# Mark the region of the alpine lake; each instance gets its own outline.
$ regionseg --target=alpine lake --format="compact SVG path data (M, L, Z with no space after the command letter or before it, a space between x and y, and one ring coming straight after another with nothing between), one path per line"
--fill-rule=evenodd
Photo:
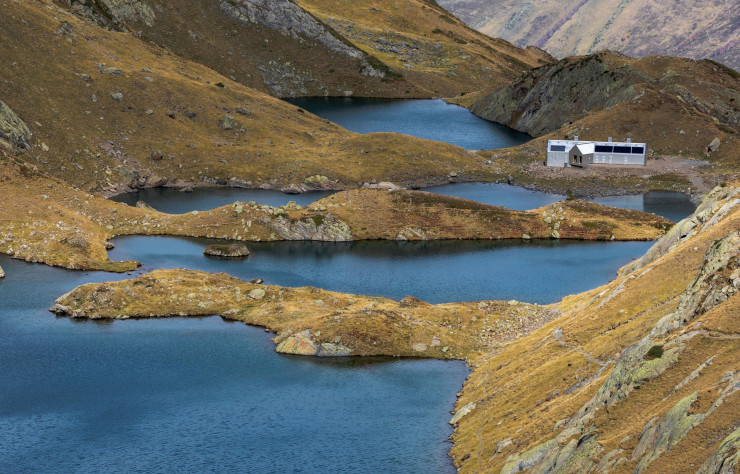
M0 282L0 467L0 472L214 472L455 472L449 459L450 411L469 370L463 362L377 358L316 359L276 354L269 332L214 317L105 321L81 321L53 316L48 310L56 298L84 283L121 280L129 275L64 270L0 257L8 278ZM117 238L110 259L136 259L144 264L134 275L161 268L184 268L227 273L242 279L263 278L267 284L320 287L329 290L401 299L409 294L431 303L496 299L546 304L610 281L620 267L643 254L653 243L560 241L306 242L251 243L247 260L211 259L201 253L209 239L134 236ZM495 149L520 144L530 137L475 117L465 109L437 101L395 101L321 98L293 100L294 104L356 132L391 131L449 142L470 149ZM162 212L177 213L209 209L239 200L279 206L293 200L306 206L329 193L290 195L264 190L198 188L187 194L171 189L153 189L114 198L132 205L141 199ZM524 211L561 200L565 197L502 184L464 183L426 189ZM677 222L695 209L688 197L674 192L593 199L599 203L657 213Z

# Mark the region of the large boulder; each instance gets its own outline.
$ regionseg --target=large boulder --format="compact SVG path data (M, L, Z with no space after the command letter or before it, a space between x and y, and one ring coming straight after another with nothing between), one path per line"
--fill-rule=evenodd
M3 269L2 268L1 266L0 268L0 279L4 278L5 277L5 273Z
M245 244L238 243L233 244L212 244L206 247L204 251L205 255L228 258L233 258L246 257L249 255L249 251Z
M13 110L0 100L0 144L4 144L24 149L30 149L30 141L32 134L26 124L17 116Z

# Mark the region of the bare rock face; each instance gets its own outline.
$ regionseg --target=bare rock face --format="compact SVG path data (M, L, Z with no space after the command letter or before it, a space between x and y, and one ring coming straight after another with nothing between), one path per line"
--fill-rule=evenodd
M1 266L0 268L0 279L6 278L5 277L5 273Z
M720 146L720 142L719 138L714 138L710 144L708 145L707 150L709 152L714 152L718 151Z
M220 0L219 4L223 13L235 21L243 23L252 23L267 27L299 41L312 41L318 43L332 51L361 62L362 75L374 77L385 77L385 72L375 68L367 61L365 53L349 44L345 41L329 27L290 0ZM260 71L265 75L266 83L274 93L285 93L281 85L287 78L297 83L301 82L300 73L289 66L284 65L276 69L272 67L261 67Z
M484 118L509 125L513 128L538 136L557 130L565 123L585 117L587 110L601 110L621 102L635 98L639 94L632 85L640 80L630 70L616 70L610 75L608 65L596 55L592 55L570 66L565 59L550 67L539 68L521 78L513 84L482 98L472 106L471 111ZM578 90L580 101L574 103L573 90ZM588 89L587 93L582 92L584 88Z
M669 91L668 97L677 103L687 104L701 113L716 117L718 122L734 128L740 123L740 113L731 103L736 93L731 86L721 86L705 81L698 72L693 74L681 69L683 65L679 59L663 63L647 60L635 60L611 51L605 51L585 56L564 59L555 64L535 69L527 73L511 84L482 97L471 106L471 111L482 118L504 124L534 136L539 136L558 130L565 124L578 121L597 111L603 111L617 105L639 100L647 92L662 94ZM721 99L707 100L702 97L707 89ZM706 73L708 63L702 63L696 66Z
M154 26L156 17L153 9L144 0L65 0L67 4L105 28L120 31L127 31L126 22L140 22L150 26Z
M277 344L276 352L285 354L302 355L324 357L343 357L351 355L352 349L338 342L332 343L327 342L321 343L314 341L309 330L305 330L293 335L290 331L277 336L272 340Z
M228 258L237 258L246 257L250 254L248 248L243 244L211 244L204 251L204 255Z
M361 51L346 44L337 37L324 25L311 15L289 0L221 0L220 5L223 12L236 21L256 23L297 39L303 38L313 40L334 51L353 58L360 58L364 56Z
M13 146L23 149L31 149L30 141L32 134L26 124L0 99L0 144L4 143Z
M285 240L299 240L332 241L336 242L353 240L353 236L351 230L347 224L335 218L329 213L315 216L313 218L293 221L279 217L276 219L267 219L261 222Z

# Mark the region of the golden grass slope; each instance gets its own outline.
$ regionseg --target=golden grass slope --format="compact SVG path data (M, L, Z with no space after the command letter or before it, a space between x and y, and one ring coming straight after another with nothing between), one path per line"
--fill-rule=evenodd
M23 158L55 176L84 189L109 193L136 187L168 183L193 184L213 182L242 186L290 187L303 185L307 178L318 175L327 176L325 186L340 188L374 180L422 185L445 180L451 171L489 181L501 175L483 164L485 159L454 146L393 134L356 135L286 103L225 78L214 71L161 48L145 43L132 34L108 31L84 21L49 1L21 2L2 0L0 22L0 97L33 131L32 148L24 153Z
M408 81L428 91L435 97L452 97L484 88L493 84L502 85L510 82L522 72L551 62L553 58L537 48L520 49L503 40L489 37L469 28L455 17L432 2L421 0L375 0L366 2L317 0L301 0L297 3L329 25L355 46L380 59Z
M594 240L653 240L670 228L670 222L652 214L615 209L577 201L560 203L529 212L512 211L461 199L417 191L393 191L373 189L339 192L304 208L293 205L277 208L241 202L204 212L171 215L144 208L126 206L71 187L60 181L44 175L29 165L4 156L5 152L0 149L0 163L3 167L0 192L0 252L19 258L68 268L125 271L138 267L137 262L109 262L106 251L107 241L117 235L176 235L247 241L304 240L341 241L372 239L401 240L535 238L574 238Z
M80 11L81 16L93 19L96 23L118 31L130 31L144 41L155 43L181 56L202 64L242 84L278 97L311 96L341 96L347 95L391 97L426 97L429 92L397 76L385 76L384 71L387 67L375 58L363 55L361 51L348 49L346 40L310 16L299 17L299 8L287 1L270 1L238 2L222 0L171 1L159 0L137 0L136 4L147 12L142 14L126 4L114 9L106 6L118 3L111 0L88 0L88 4L97 5ZM251 21L244 12L264 10L271 23ZM370 72L371 63L378 67L377 72ZM59 0L60 4L65 5L66 0Z
M740 288L740 190L736 185L716 189L679 232L666 237L667 252L657 254L624 271L617 280L584 294L567 297L557 307L563 315L535 332L473 362L476 368L466 383L457 407L473 407L459 422L454 437L453 459L462 472L544 472L553 469L567 471L649 470L653 472L698 471L740 424L740 400L737 362L739 354Z
M133 31L147 41L152 41L182 56L203 64L241 83L279 97L312 96L346 96L411 98L454 95L481 88L488 82L504 83L531 67L547 63L552 59L541 50L517 48L504 40L494 40L469 28L433 3L416 0L401 0L365 2L306 2L251 0L206 0L186 1L138 0L135 7L110 0L87 0L93 7L81 9L82 13L99 23L116 29ZM58 0L63 4L73 0Z

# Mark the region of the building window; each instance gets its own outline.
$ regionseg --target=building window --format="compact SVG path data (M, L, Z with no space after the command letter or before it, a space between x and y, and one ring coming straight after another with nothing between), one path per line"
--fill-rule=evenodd
M551 145L550 147L550 151L558 152L562 152L566 151L565 146L566 145Z
M634 154L644 154L644 147L633 147L631 153Z
M596 145L595 148L595 152L602 153L611 153L613 152L613 148L612 146L600 145Z
M626 146L615 146L614 149L614 153L623 153L630 154L632 151L632 147Z

